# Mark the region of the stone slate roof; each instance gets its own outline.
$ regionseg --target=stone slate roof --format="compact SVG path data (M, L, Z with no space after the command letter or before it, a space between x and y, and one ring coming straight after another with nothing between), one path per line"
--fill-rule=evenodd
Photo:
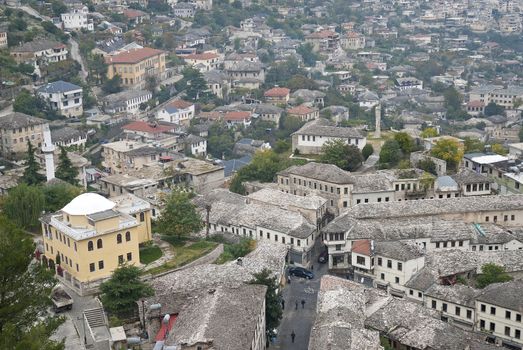
M521 312L523 309L523 300L522 296L523 286L523 280L515 280L510 282L493 284L484 288L478 296L477 300L509 309Z
M164 148L148 146L143 146L145 147L135 148L130 150L124 153L127 155L130 156L145 156L154 155L162 153L169 151L168 150Z
M66 142L73 139L85 136L82 132L77 129L69 127L65 127L51 130L51 138L53 143L60 142Z
M53 82L41 87L37 90L40 93L60 93L72 91L76 90L80 90L83 88L79 86L71 83L60 80L60 81Z
M474 308L475 304L474 300L480 291L468 286L459 284L449 286L434 284L429 289L425 291L425 295L438 299L450 302L472 308Z
M406 261L416 259L424 255L419 246L415 244L410 244L397 241L391 241L387 242L375 242L375 255L377 255L401 261Z
M297 131L292 134L301 135L311 135L328 137L337 138L364 138L360 130L348 127L341 127L335 126L335 124L324 118L320 118L309 122L304 125Z
M343 170L334 165L330 164L326 164L311 162L301 166L292 166L286 169L278 174L285 175L290 175L301 176L327 182L339 184L352 184L354 180L350 173Z
M0 128L9 130L26 127L44 124L48 123L48 121L43 119L31 116L23 113L17 112L12 113L0 118Z
M437 282L438 278L437 274L436 274L430 269L425 267L420 270L413 276L411 278L405 285L405 287L421 291L425 291Z
M483 183L490 183L494 182L485 176L471 170L467 169L466 169L456 174L451 176L456 182L457 183L461 185Z

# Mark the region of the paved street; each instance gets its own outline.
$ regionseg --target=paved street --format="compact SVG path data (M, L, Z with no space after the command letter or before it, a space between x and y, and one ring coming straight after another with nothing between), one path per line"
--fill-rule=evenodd
M309 337L311 328L315 320L316 301L321 277L328 272L328 264L321 264L317 263L317 254L315 254L315 259L314 270L315 278L311 280L295 277L291 277L291 284L286 286L283 291L283 297L285 301L285 307L282 320L278 332L278 336L275 342L269 349L304 350L308 348ZM296 335L295 342L292 344L291 334L293 330ZM305 300L305 305L302 309L301 300ZM296 300L298 303L298 309L296 309Z

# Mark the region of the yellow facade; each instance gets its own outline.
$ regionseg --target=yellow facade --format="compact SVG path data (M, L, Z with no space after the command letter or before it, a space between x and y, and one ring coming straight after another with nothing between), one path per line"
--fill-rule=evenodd
M59 256L61 270L63 270L63 280L80 289L80 285L107 278L111 276L113 271L122 263L133 265L140 265L139 258L139 244L151 240L151 211L149 207L142 207L134 213L130 215L115 209L103 209L98 212L88 214L72 215L63 211L41 219L42 225L45 261L51 266L56 265ZM104 198L107 204L111 202ZM93 196L101 196L93 194L87 194Z
M161 80L166 70L165 52L148 48L146 48L136 50L122 53L106 58L106 62L108 65L107 78L112 79L116 74L121 77L123 86L128 88L143 89L145 86L147 76L155 76Z

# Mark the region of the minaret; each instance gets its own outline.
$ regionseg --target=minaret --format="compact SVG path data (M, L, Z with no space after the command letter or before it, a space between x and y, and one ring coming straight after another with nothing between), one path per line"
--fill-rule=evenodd
M375 109L375 132L374 137L377 138L381 138L381 104L378 104Z
M54 154L55 147L52 143L50 130L48 124L44 124L43 129L43 134L44 142L42 146L42 151L45 156L45 162L46 174L47 182L55 178Z

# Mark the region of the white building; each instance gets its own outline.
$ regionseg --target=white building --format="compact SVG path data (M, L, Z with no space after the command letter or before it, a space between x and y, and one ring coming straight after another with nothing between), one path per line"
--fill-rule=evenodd
M77 117L83 115L82 97L83 99L83 89L79 86L68 82L60 81L62 80L45 85L37 90L37 94L49 102L52 109L57 111L62 115L69 117Z
M162 108L158 110L157 114L157 118L162 121L178 124L183 124L188 126L190 122L194 117L195 113L195 108L194 104L183 100L175 100L168 103Z
M82 30L93 31L94 29L94 25L92 19L89 19L88 16L89 11L87 6L83 6L78 8L74 8L69 12L61 14L61 18L63 25L64 30Z
M142 90L129 90L113 94L107 95L102 101L106 113L114 114L119 113L125 113L134 114L138 112L141 105L146 103L152 98L152 94L150 91Z

